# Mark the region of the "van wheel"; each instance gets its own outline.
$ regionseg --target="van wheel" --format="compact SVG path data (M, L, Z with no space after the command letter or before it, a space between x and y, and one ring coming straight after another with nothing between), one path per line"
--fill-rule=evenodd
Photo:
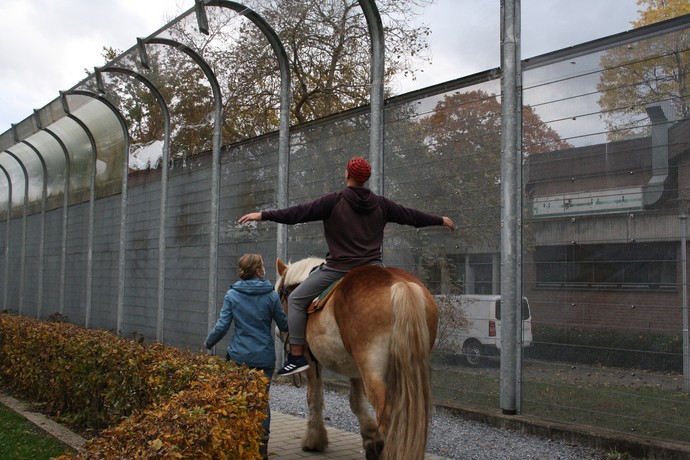
M480 367L484 364L485 358L483 352L481 343L476 340L467 340L463 346L462 350L463 356L467 364L472 367Z

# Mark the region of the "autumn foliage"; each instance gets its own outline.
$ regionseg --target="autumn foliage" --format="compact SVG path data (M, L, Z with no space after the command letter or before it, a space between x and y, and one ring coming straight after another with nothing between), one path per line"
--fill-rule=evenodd
M103 430L99 436L88 441L79 458L235 458L260 458L258 453L268 397L265 379L261 373L229 364L219 358L167 347L160 344L144 344L118 337L108 332L81 328L67 323L46 322L24 317L0 314L0 379L4 387L29 400L41 403L45 412L59 417L73 426Z

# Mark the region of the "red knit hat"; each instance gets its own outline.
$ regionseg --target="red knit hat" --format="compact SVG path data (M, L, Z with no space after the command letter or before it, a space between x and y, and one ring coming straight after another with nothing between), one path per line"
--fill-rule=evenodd
M350 160L347 165L347 170L352 178L357 181L361 183L366 182L369 178L371 174L371 167L369 163L364 158L360 157L355 157Z

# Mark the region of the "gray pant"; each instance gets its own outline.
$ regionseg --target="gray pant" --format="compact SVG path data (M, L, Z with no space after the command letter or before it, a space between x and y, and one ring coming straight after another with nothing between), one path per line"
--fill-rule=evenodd
M307 310L312 301L333 283L346 275L349 271L341 271L332 269L322 264L308 276L306 280L299 285L289 296L288 301L288 318L289 340L290 344L302 345L305 344L305 332L307 320ZM371 265L383 266L382 262L372 262Z
M288 318L289 340L291 344L305 344L305 333L307 318L307 310L313 299L319 296L330 285L344 276L348 271L342 271L334 270L322 265L315 270L289 295L288 302Z

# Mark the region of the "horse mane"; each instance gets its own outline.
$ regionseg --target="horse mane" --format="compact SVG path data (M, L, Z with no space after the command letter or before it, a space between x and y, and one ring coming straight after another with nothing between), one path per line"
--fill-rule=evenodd
M313 268L318 266L325 262L325 259L314 257L310 257L288 264L288 271L286 272L284 282L286 286L296 285L302 283L309 275Z

